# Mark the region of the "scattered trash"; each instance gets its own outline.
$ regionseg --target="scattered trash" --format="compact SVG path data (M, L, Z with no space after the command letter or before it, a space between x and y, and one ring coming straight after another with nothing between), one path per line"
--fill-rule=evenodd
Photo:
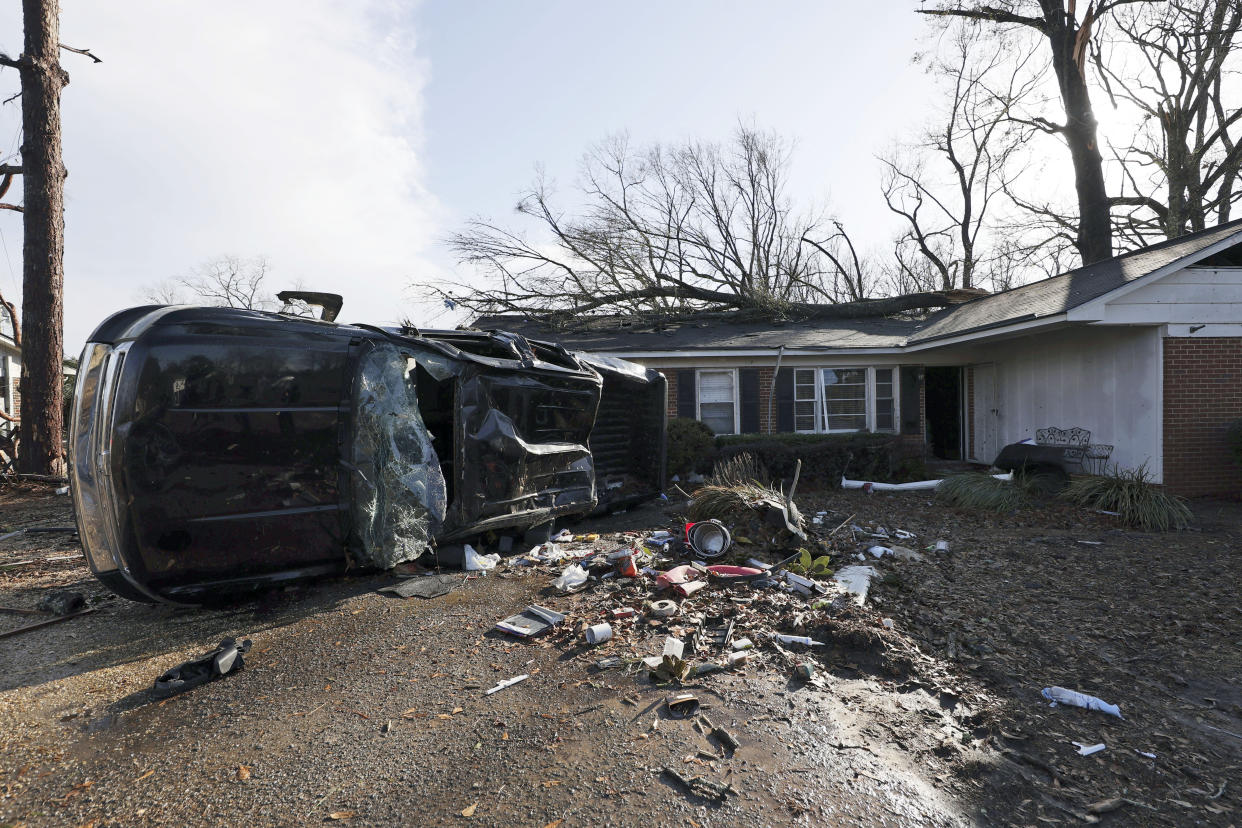
M749 660L750 656L750 652L746 650L731 652L728 657L728 663L730 667L739 667L746 664Z
M1148 752L1146 752L1135 749L1135 752L1139 755L1153 760L1157 758L1157 754Z
M620 607L611 610L611 615L614 620L629 618L637 615L637 611L631 607Z
M487 571L493 569L499 565L501 558L498 552L490 555L482 555L469 545L464 545L464 564L463 568L468 571Z
M685 583L677 584L674 588L678 593L687 598L708 585L703 581L692 581Z
M717 726L705 715L701 715L699 720L711 736L715 738L729 751L736 751L740 745L733 735L726 730Z
M681 659L684 653L684 642L680 639L670 636L665 639L662 655L664 657L671 657Z
M69 486L65 486L56 488L54 491L55 495L69 495Z
M379 588L379 592L390 593L406 599L413 597L428 599L437 597L447 594L461 581L463 576L447 574L429 574L429 575L411 578L398 584Z
M225 638L215 650L200 657L186 662L163 673L155 680L152 692L157 696L166 697L191 689L244 668L244 654L250 649L252 642L248 639L239 644L232 638Z
M702 630L695 636L695 652L702 652L708 647L722 649L728 646L732 638L735 623L734 619L715 616L704 620Z
M685 528L687 545L695 552L705 558L711 559L723 556L732 545L732 538L727 528L718 520L714 519L692 523L688 523Z
M564 621L566 616L561 613L535 605L531 605L521 612L502 620L495 625L496 629L521 637L531 637L539 635Z
M556 589L562 592L571 592L581 588L586 584L588 577L588 573L579 564L571 564L564 569L558 578L554 580L553 585Z
M1064 704L1098 711L1122 718L1118 705L1106 703L1100 698L1057 686L1042 689L1042 694L1054 707L1058 704Z
M809 662L805 662L797 665L795 669L795 674L797 678L803 681L807 681L814 675L815 669L815 665Z
M871 580L879 574L875 567L854 565L842 568L833 576L833 580L852 596L855 603L859 606L865 605Z
M1078 749L1078 754L1084 756L1089 756L1102 751L1106 749L1106 743L1100 743L1092 745L1087 745L1076 741L1072 742Z
M735 651L747 650L753 648L753 641L746 637L735 639L732 643L732 649Z
M671 617L677 614L679 610L678 606L674 601L668 600L659 600L651 603L651 614L655 617L662 618Z
M617 574L623 577L639 577L639 571L635 563L633 550L624 549L613 553L609 558L613 561Z
M78 611L84 607L86 602L84 594L75 591L55 590L44 595L36 605L36 609L59 616L68 615Z
M882 618L881 623L883 627L890 630L894 628L895 624L892 618L884 617L886 618Z
M607 623L600 623L587 628L584 634L586 642L591 645L596 645L607 641L611 639L613 635L613 631L611 625Z
M603 671L615 668L621 666L623 660L619 657L614 656L598 659L594 664L595 669L599 671Z
M945 540L936 540L934 547L934 551L939 552L949 552L949 542Z
M553 541L562 543L571 542L575 539L573 533L567 529L563 529L558 534L551 539Z
M656 585L658 589L666 589L672 586L686 583L696 580L700 577L699 571L692 566L688 565L680 565L660 574L656 580Z
M805 596L810 596L813 594L826 594L827 590L823 585L809 578L804 577L785 570L785 580L794 590Z
M894 530L894 536L900 539L910 540L916 537L915 533L898 528L899 529Z
M662 767L661 773L675 781L682 786L685 791L693 795L723 800L730 794L735 796L739 794L731 785L715 782L700 776L686 778L672 768Z
M876 558L881 558L888 554L890 556L895 555L893 549L885 546L876 545L869 548L868 552Z
M729 565L713 565L706 568L711 579L722 582L739 581L748 581L764 575L764 570L753 567Z
M783 644L799 644L809 646L826 646L823 642L816 641L806 636L801 636L780 634L776 634L774 637Z
M696 714L700 708L700 702L693 693L680 693L669 697L666 701L666 705L672 717L681 719L688 718Z
M512 678L501 681L493 687L485 691L485 695L490 695L521 682L530 678L530 674L522 674Z

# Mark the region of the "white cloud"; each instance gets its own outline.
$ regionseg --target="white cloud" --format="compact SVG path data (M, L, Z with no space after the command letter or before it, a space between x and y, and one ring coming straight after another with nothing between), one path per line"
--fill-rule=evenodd
M184 273L204 261L225 254L268 256L273 268L272 289L294 285L343 293L347 320L382 322L399 320L404 289L412 277L426 274L426 247L435 236L438 208L424 188L420 154L423 88L429 69L416 53L412 5L378 0L267 0L259 4L230 0L208 4L146 0L107 4L65 0L61 20L63 42L91 48L105 60L99 65L67 53L61 59L73 78L63 97L65 155L70 174L66 196L66 349L73 353L106 314L138 302L141 285ZM20 224L5 217L4 236L17 265ZM9 49L16 45L8 20L1 20Z

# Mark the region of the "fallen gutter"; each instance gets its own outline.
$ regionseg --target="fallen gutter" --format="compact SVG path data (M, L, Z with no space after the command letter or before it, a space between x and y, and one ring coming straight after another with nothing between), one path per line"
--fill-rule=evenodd
M852 480L842 477L841 488L846 489L868 489L872 491L914 491L935 489L943 480L940 479L897 484ZM1004 473L991 476L996 479L1004 481L1012 481L1013 473Z

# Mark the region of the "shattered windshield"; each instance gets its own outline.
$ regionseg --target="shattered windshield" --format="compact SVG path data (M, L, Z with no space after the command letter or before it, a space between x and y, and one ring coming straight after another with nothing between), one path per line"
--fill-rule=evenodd
M416 359L388 343L375 343L360 357L354 398L352 446L348 462L352 479L352 510L358 545L358 564L386 568L415 559L425 551L444 520L447 504L446 483L432 440L419 411L415 373Z

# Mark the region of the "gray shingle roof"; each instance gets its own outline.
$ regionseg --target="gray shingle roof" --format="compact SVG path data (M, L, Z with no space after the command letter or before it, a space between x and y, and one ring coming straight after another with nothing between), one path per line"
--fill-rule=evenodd
M1016 321L1058 315L1173 263L1201 252L1216 243L1242 233L1242 219L1214 228L1163 242L1036 282L966 302L934 320L910 337L910 344Z
M786 348L804 350L895 348L1015 322L1058 315L1173 263L1201 254L1213 245L1237 235L1242 241L1242 219L1167 241L1039 281L940 310L919 321L878 317L797 322L730 322L728 314L705 320L683 320L658 326L618 316L589 318L568 332L516 315L479 316L472 327L513 331L533 339L556 341L574 349L614 353L664 351L738 350Z
M899 347L926 321L918 322L879 317L873 318L779 323L767 322L730 323L726 315L707 321L679 321L656 328L649 323L637 323L627 318L614 316L592 318L581 327L563 331L514 315L482 316L473 323L474 328L506 330L521 334L531 339L557 341L573 349L603 352L625 352L775 349L782 345L790 349L822 350Z

